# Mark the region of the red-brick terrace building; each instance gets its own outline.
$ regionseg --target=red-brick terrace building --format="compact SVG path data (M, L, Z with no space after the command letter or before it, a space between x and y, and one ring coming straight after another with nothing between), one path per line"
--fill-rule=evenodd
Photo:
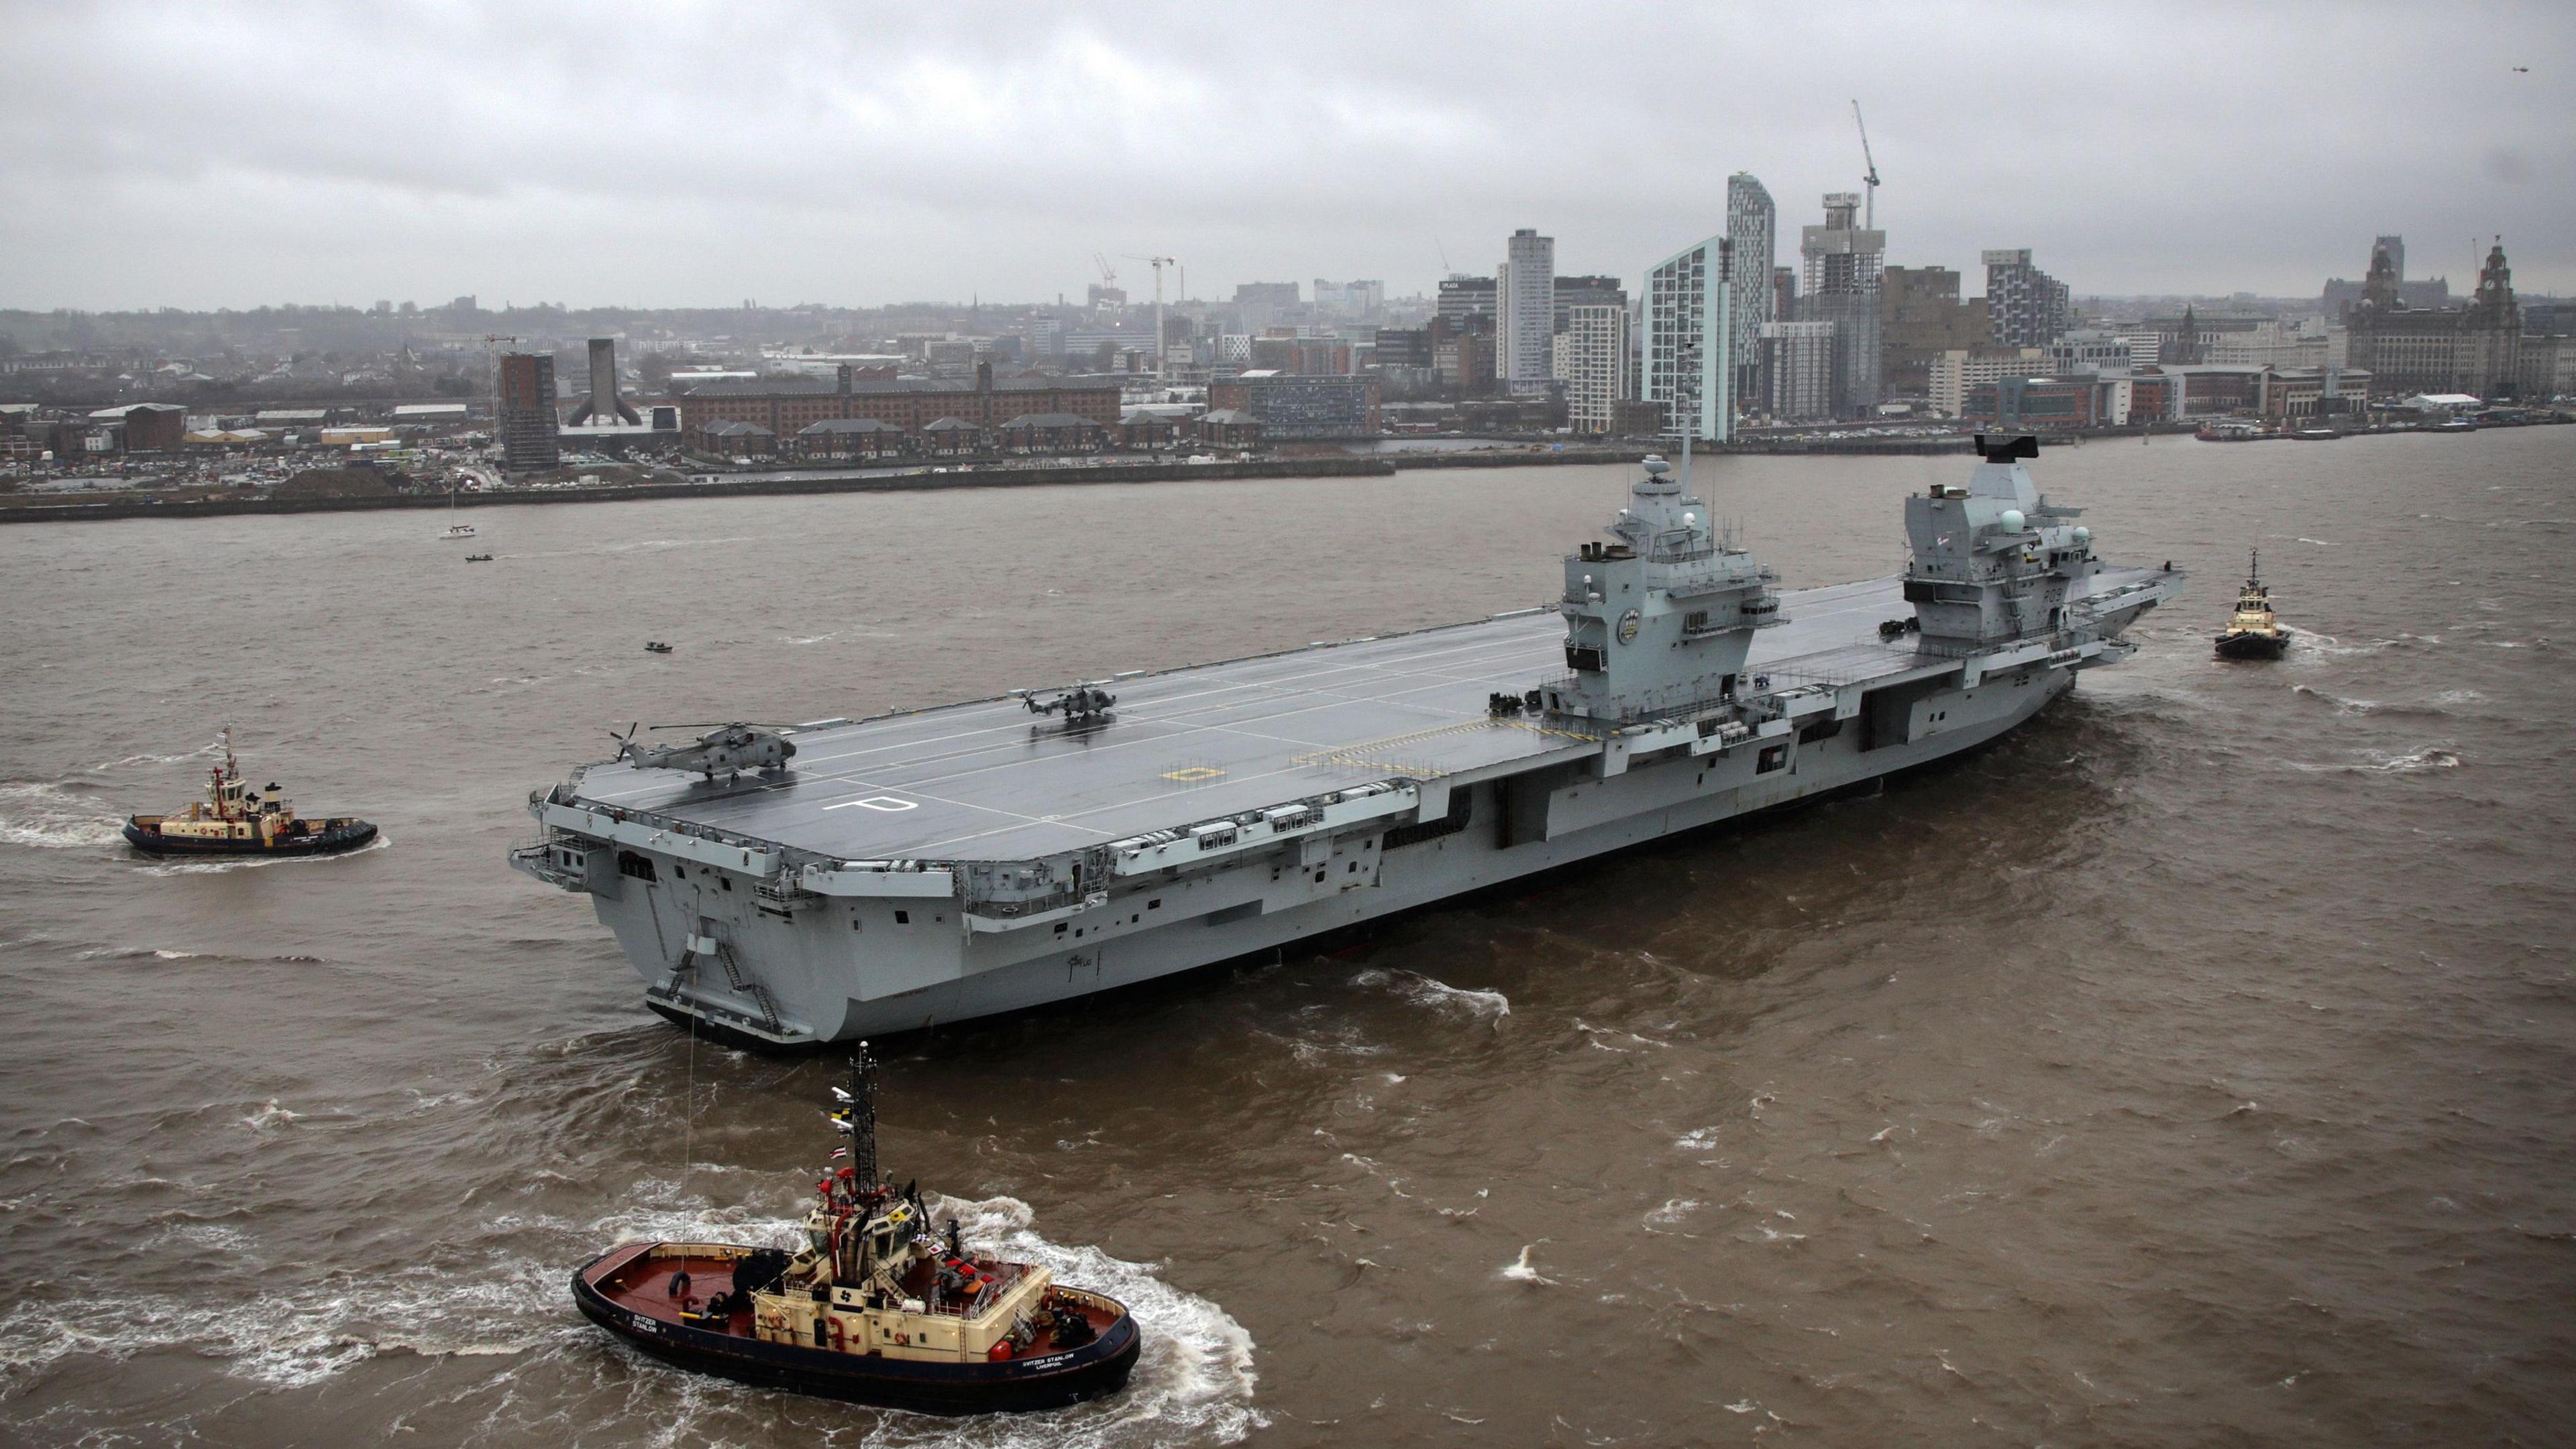
M987 365L972 386L925 380L856 380L845 366L837 379L787 380L722 380L698 384L679 396L684 432L696 433L714 423L736 421L758 424L780 437L797 437L814 424L836 419L872 418L892 425L918 441L928 423L954 417L990 433L1015 418L1036 414L1069 414L1113 431L1119 425L1121 393L1116 385L1066 384L1043 378L994 380Z

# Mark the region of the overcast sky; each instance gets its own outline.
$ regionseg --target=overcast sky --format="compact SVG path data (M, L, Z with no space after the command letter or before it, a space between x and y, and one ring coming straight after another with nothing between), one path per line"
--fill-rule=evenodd
M2405 234L2411 274L2473 278L2472 239L2503 233L2520 290L2576 292L2576 6L2179 4L1630 6L843 4L82 5L0 1L0 306L97 308L449 299L643 305L1079 298L1105 252L1135 296L1151 294L1144 252L1181 257L1193 296L1229 296L1238 281L1383 278L1391 295L1426 290L1448 269L1489 273L1518 225L1557 237L1558 270L1637 276L1656 259L1722 229L1725 176L1749 169L1779 200L1789 256L1825 190L1856 189L1863 166L1849 101L1866 109L1891 263L1976 269L1981 247L2022 246L2078 292L2315 292L2326 275L2360 276L2374 234Z

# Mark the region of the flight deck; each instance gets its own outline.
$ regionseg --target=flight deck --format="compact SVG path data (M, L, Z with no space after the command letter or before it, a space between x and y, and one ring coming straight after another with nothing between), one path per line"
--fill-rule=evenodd
M576 803L673 819L839 859L1028 860L1391 776L1447 775L1598 741L1603 727L1590 721L1489 715L1493 693L1519 694L1564 671L1565 624L1550 607L1469 623L1146 674L1113 682L1119 701L1107 719L1079 723L1033 715L1014 697L798 731L790 770L713 780L619 763L592 765L580 780ZM1882 642L1875 626L1905 613L1897 577L1782 593L1782 622L1755 634L1747 671L1767 671L1781 687L1805 677L1849 683L1926 664L1911 636Z

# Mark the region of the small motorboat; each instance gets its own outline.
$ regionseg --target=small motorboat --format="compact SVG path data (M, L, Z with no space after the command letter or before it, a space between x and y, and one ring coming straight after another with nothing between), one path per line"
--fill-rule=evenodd
M494 556L488 553L465 555L465 562L484 562L493 561Z
M648 641L644 647L648 653L668 655L674 652L674 645L664 641Z
M862 1042L830 1120L849 1141L822 1175L796 1251L697 1241L621 1244L576 1271L570 1285L580 1312L633 1347L676 1367L764 1386L919 1412L965 1414L1058 1408L1122 1391L1141 1352L1142 1334L1129 1310L1114 1298L1056 1283L1049 1269L969 1249L954 1218L937 1234L915 1185L899 1189L879 1173L875 1149L873 1068Z

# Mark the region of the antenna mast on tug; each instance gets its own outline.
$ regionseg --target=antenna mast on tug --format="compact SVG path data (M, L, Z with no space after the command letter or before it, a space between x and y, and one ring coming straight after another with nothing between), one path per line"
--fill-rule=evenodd
M836 1092L843 1102L842 1110L833 1116L838 1129L849 1138L848 1155L858 1189L863 1192L880 1184L876 1142L875 1079L874 1063L864 1039L851 1056L849 1086Z

